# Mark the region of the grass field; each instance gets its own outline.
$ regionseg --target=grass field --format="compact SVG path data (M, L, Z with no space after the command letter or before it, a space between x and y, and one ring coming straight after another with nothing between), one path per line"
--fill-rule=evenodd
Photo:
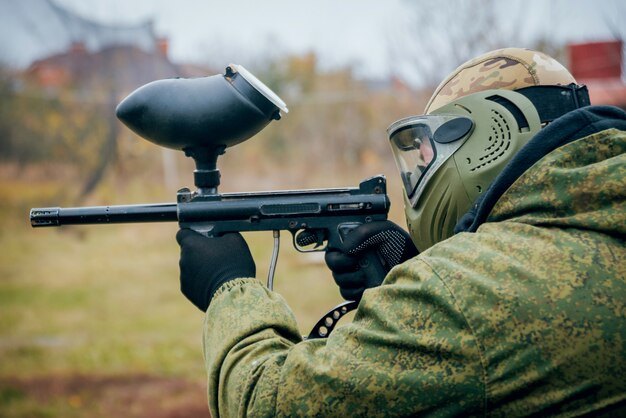
M30 207L51 205L60 195L63 184L43 181L22 183L0 179L0 356L0 417L82 417L93 416L166 417L203 416L207 413L203 362L201 350L201 326L203 315L180 294L178 279L178 247L175 241L176 224L115 225L33 229L27 220ZM283 233L274 289L282 294L293 308L302 333L306 334L322 314L341 300L329 272L323 263L323 253L301 255L292 248L290 234ZM258 277L263 278L267 274L272 244L271 233L251 233L246 236L257 263ZM131 192L128 203L151 201L149 193L138 197ZM124 202L125 196L114 196Z

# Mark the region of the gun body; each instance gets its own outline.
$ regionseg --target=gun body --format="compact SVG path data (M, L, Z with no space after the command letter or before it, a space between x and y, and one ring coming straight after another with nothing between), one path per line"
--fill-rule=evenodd
M358 188L344 188L220 194L204 194L192 193L188 188L178 191L177 203L59 208L34 208L29 212L32 227L47 227L69 225L162 222L179 222L180 227L186 227L208 236L218 236L231 232L262 231L277 231L286 230L292 233L294 247L300 251L320 251L330 247L337 248L351 230L365 223L387 219L390 203L386 190L386 180L384 176L377 176L361 182ZM334 308L315 325L308 338L323 338L328 336L340 318L357 306L358 302L348 301ZM361 259L360 266L370 282L378 284L376 279L384 276L387 269L383 258L375 251L370 251ZM277 234L275 238L275 250L267 283L270 289L277 255Z
M73 208L35 208L31 210L30 219L33 227L43 227L69 225L156 222L169 222L178 221L181 227L189 228L208 236L217 236L230 232L286 230L293 234L295 248L302 249L307 244L316 244L319 248L324 240L331 246L337 246L351 229L363 223L386 219L390 204L386 191L386 182L384 176L377 176L362 182L358 188L325 189L197 195L186 189L179 191L177 203L83 207ZM302 239L295 240L299 232L306 232Z
M278 251L279 231L286 230L292 232L294 245L299 251L322 250L328 247L338 247L349 232L363 223L387 219L390 203L386 191L385 176L377 176L361 182L358 188L328 189L219 194L220 174L217 168L217 159L227 148L247 140L270 123L288 112L286 105L276 94L240 65L227 66L224 74L202 78L158 80L137 89L123 100L116 109L117 117L133 131L155 144L183 151L195 161L194 181L197 191L179 190L176 203L65 208L31 208L30 219L32 227L46 227L68 225L149 222L178 222L180 227L193 229L207 236L219 236L228 232L274 231L274 252L267 283L270 288ZM374 250L367 253L359 262L367 277L369 287L377 285L388 269L380 255ZM310 338L326 337L331 332L337 319L356 306L357 302L346 302L328 313L316 326Z

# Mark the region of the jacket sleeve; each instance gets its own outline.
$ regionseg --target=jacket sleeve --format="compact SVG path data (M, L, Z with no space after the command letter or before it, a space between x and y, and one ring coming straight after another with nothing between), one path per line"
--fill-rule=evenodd
M366 291L352 323L337 327L328 339L302 341L293 314L281 297L269 291L256 279L241 279L227 283L219 290L207 311L204 332L204 347L208 378L209 406L214 417L247 416L263 417L278 416L409 416L421 413L448 415L463 412L465 416L479 414L484 406L484 375L477 344L465 320L445 286L427 264L419 260L396 267L380 287Z

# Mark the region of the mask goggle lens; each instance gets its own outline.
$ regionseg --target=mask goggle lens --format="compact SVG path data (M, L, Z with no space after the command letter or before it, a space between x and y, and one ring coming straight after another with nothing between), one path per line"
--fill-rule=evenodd
M405 118L393 123L387 130L396 162L408 197L414 205L428 180L441 165L461 147L473 127L473 121L467 117L454 115L424 115Z

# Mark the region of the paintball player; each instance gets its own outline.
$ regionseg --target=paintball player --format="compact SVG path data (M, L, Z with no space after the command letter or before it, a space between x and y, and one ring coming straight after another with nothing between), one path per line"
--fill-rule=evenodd
M447 416L626 416L626 113L615 107L589 106L588 93L561 64L541 52L512 48L489 52L460 66L438 86L422 115L396 121L387 131L405 189L405 209L409 232L388 221L363 224L347 236L341 248L329 249L325 257L344 298L360 300L353 322L337 328L327 339L302 340L293 314L283 299L255 278L255 265L245 241L238 233L210 239L186 229L179 230L181 290L205 314L204 349L208 380L209 405L213 416L340 416L344 417ZM363 274L358 270L360 256L374 247L392 268L378 285L365 290Z

